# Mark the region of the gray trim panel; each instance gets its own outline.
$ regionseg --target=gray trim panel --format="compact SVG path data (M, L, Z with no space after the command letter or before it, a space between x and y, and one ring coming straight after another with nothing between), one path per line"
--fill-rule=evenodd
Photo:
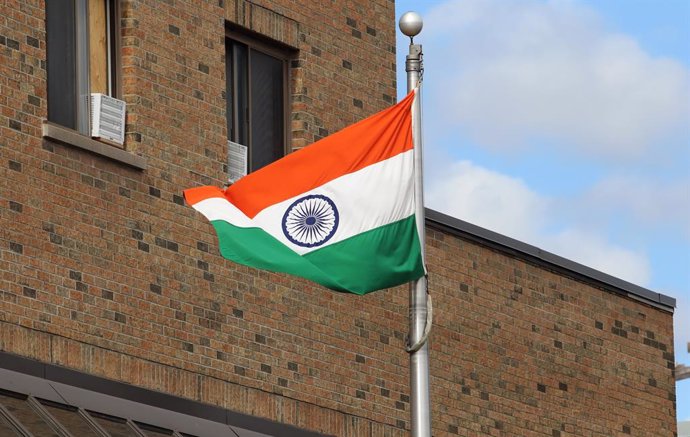
M626 296L643 302L665 311L673 313L677 301L672 297L666 296L599 271L514 239L444 214L434 210L425 208L426 224L431 228L459 237L513 256L546 268L618 294Z
M43 137L52 139L64 144L79 148L130 166L139 170L147 170L147 163L145 158L108 144L95 140L76 131L44 120L42 131Z

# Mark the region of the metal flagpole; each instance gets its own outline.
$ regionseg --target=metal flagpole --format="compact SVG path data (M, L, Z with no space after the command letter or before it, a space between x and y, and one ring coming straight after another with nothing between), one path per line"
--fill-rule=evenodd
M411 437L431 437L431 421L430 414L428 344L426 340L431 321L426 319L431 309L427 306L427 278L424 276L416 281L410 283L410 326L408 351L410 355L410 389ZM421 105L420 90L419 89L412 108L414 149L415 189L415 206L417 230L421 245L422 259L425 260L425 216L423 200L422 171ZM422 70L422 46L414 43L413 37L420 33L423 24L421 16L415 12L407 12L400 17L399 26L401 31L410 38L409 53L406 58L407 86L408 93L419 86Z

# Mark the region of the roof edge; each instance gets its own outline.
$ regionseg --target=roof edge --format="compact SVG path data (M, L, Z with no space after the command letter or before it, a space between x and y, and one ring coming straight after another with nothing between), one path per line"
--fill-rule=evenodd
M197 400L138 386L130 383L115 380L27 357L0 350L0 374L3 370L35 378L48 384L39 385L25 378L0 378L0 389L9 390L79 407L89 410L88 405L73 402L88 393L90 402L101 397L102 402L116 403L120 411L153 407L157 410L164 410L175 415L181 420L199 420L190 424L189 429L178 429L188 433L196 427L200 430L208 429L206 422L229 427L228 429L245 436L247 431L256 436L315 437L327 437L318 432L300 428L295 425L235 411ZM165 423L155 420L149 423L168 428ZM112 411L95 410L102 413L112 414ZM115 417L132 418L131 415ZM146 413L159 414L152 410ZM142 420L140 416L132 420ZM199 435L219 435L203 433ZM50 396L57 396L54 400ZM68 393L66 389L73 390Z
M656 308L672 313L676 305L676 299L634 284L546 251L534 246L428 208L425 208L425 219L427 226L476 243L508 254L542 266L612 292L621 295L646 303Z

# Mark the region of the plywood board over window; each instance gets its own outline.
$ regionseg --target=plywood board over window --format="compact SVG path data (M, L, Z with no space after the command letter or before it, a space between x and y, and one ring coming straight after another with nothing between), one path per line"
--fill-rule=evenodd
M109 2L102 0L89 0L88 8L89 36L89 58L90 92L95 93L110 94L109 77L109 58L108 17L109 13L107 5Z

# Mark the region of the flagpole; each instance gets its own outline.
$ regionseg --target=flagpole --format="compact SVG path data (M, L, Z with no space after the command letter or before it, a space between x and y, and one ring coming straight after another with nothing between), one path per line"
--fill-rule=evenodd
M410 313L409 344L408 351L410 355L410 391L411 437L431 437L431 415L429 395L429 375L428 344L425 337L428 333L427 320L427 278L424 276L419 279L410 283L409 309ZM425 260L425 214L423 201L422 150L421 125L421 107L420 90L418 90L412 110L413 122L414 154L415 184L415 207L417 230L421 245L422 259ZM422 46L414 43L413 38L421 31L423 23L420 15L415 12L407 12L401 16L399 23L400 30L410 38L409 53L406 58L407 86L408 94L420 84L422 69Z

